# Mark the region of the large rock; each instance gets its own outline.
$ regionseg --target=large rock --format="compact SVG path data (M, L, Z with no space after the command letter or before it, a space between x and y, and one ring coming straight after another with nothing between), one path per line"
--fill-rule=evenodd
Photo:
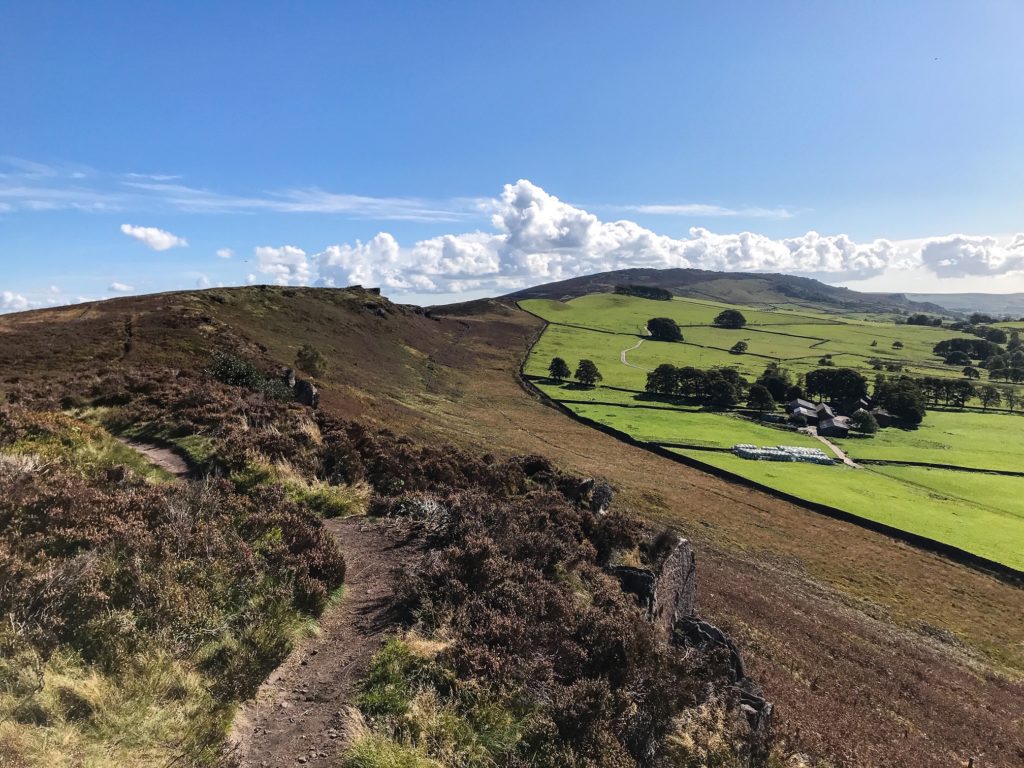
M640 604L647 613L648 618L660 626L669 636L678 619L693 614L695 609L696 589L696 569L694 551L688 540L680 537L656 570L625 566L614 566L609 570L619 581L623 590L636 596Z
M300 379L296 381L294 389L296 400L300 403L311 407L315 409L319 404L319 392L313 383L309 381Z
M693 548L688 540L680 537L663 562L658 573L654 598L655 606L654 619L669 635L679 619L694 614L696 607L696 569L695 554Z
M282 375L282 379L286 385L294 389L296 385L296 378L293 368L286 368Z

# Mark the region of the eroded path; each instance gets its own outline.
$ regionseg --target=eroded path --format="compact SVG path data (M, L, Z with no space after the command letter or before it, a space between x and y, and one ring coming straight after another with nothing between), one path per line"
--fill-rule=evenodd
M188 477L191 473L191 468L182 456L167 448L143 441L135 440L117 436L117 440L141 454L152 464L179 478Z
M346 559L345 591L342 602L321 619L322 634L302 643L261 686L255 698L241 706L229 738L238 767L282 768L305 764L335 765L351 734L353 722L347 708L353 705L359 682L367 671L370 659L396 624L393 608L393 572L416 555L415 547L401 544L384 526L364 518L327 520L324 525L336 536Z

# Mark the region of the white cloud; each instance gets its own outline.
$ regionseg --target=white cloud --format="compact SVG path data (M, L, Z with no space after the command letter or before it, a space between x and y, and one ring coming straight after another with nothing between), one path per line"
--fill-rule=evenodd
M229 248L221 248L216 251L216 256L222 259L229 259L233 258L234 254L233 250Z
M27 310L38 305L21 294L4 290L6 291L0 291L0 313L5 312L14 312Z
M1018 234L1005 246L994 237L975 237L959 234L926 240L920 251L920 263L940 277L959 278L972 276L1001 275L1024 270L1024 234Z
M122 224L120 228L121 232L143 243L154 250L161 251L167 250L173 247L184 247L188 245L185 239L164 230L154 227L146 227Z
M204 289L209 288L211 284L209 278L204 274L200 274L196 281L196 289Z
M114 281L107 289L114 292L130 292L134 290L133 286L120 282Z
M840 279L873 276L908 257L897 245L883 239L859 244L845 235L825 236L812 231L798 237L778 241L756 233L716 234L699 226L690 230L690 237L681 239L660 235L630 220L603 221L595 215L558 199L525 179L506 186L500 198L490 202L494 232L475 231L432 237L403 248L389 233L380 233L369 241L329 246L313 256L320 284L337 285L357 283L382 286L402 291L451 293L472 290L510 290L533 283L563 279L588 273L632 267L689 267L734 271L787 271Z
M281 285L308 285L311 281L311 267L304 250L289 245L278 247L261 246L254 249L258 264L257 268L260 273L273 276L275 283Z

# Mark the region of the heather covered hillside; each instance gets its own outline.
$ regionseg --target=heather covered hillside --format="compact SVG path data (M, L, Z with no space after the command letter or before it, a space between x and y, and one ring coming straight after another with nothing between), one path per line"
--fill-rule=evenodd
M3 481L3 609L16 619L4 632L0 759L16 765L207 763L259 754L347 765L797 765L936 765L983 755L991 765L1012 765L1020 751L1021 591L960 566L661 459L581 426L535 400L518 380L518 369L542 325L512 305L486 301L427 311L397 305L363 289L253 287L139 297L0 317ZM388 586L377 625L354 618L350 661L356 666L344 709L305 670L325 669L345 605L371 606L364 569L367 542L395 542L376 578ZM243 732L232 724L235 708L268 688L273 695L259 711L282 713ZM683 573L676 611L652 609L649 583L672 584ZM154 465L139 447L169 451L187 464L183 474ZM275 667L297 675L295 686L274 688ZM690 540L697 567L677 550L679 534ZM315 707L330 707L320 731L310 729ZM304 752L289 751L295 734L310 736ZM230 753L240 732L253 749ZM132 739L115 738L130 721ZM676 625L677 612L697 617Z

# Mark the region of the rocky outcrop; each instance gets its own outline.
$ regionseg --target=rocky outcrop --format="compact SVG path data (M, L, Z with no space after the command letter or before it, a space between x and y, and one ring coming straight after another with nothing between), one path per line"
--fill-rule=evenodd
M295 382L294 388L296 399L299 403L309 406L315 409L319 404L319 393L315 385L311 382L303 379L300 379Z
M297 379L293 369L288 368L284 370L281 376L282 381L293 390L297 402L315 409L319 404L320 396L317 388L312 382L302 379Z
M670 637L671 642L679 647L694 648L706 653L724 651L729 656L730 681L739 693L741 708L753 733L759 737L758 741L766 741L771 728L774 708L772 703L765 699L762 691L755 681L747 676L744 663L739 650L733 640L717 627L694 616L684 616L674 623Z
M741 653L733 640L716 626L696 616L696 566L694 549L686 538L679 537L654 568L640 568L628 566L614 566L608 569L618 580L623 590L635 596L649 619L663 629L669 642L678 647L696 649L704 653L726 653L728 658L730 682L739 694L741 708L751 729L755 744L768 744L772 725L773 704L765 699L759 686L747 675Z
M662 562L658 575L655 592L655 610L654 619L668 634L680 618L694 614L696 607L696 572L695 551L688 540L680 537Z

